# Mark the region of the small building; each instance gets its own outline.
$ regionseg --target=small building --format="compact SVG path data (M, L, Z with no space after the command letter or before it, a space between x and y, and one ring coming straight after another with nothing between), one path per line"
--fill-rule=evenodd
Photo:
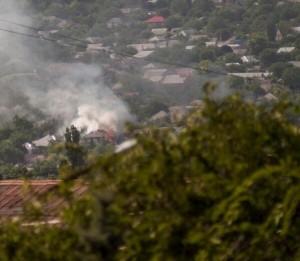
M156 82L156 83L161 81L162 80L164 76L167 71L167 69L147 69L144 73L144 74L143 78L150 81L155 82Z
M133 56L136 58L141 58L141 59L145 58L149 56L154 52L152 51L141 51L139 52L135 55Z
M278 49L277 52L278 54L283 53L291 53L292 52L297 48L293 47L282 47Z
M193 45L187 45L186 47L185 45L185 50L192 50L197 46Z
M247 79L264 79L271 76L273 74L269 72L246 72L244 73L230 73L227 75L239 77Z
M120 10L123 15L129 15L130 14L138 11L142 9L138 8L121 8Z
M166 19L162 16L155 15L157 16L154 16L145 21L147 24L156 25L160 25L164 24L165 20Z
M106 130L100 129L96 131L94 131L84 136L83 137L82 139L85 144L92 145L102 144L109 143L115 143L116 135L114 131L110 129Z
M147 41L149 42L153 42L155 43L158 42L166 40L165 39L165 37L157 36L155 36L151 38Z
M241 59L243 63L250 64L258 63L260 61L257 59L252 55L247 55L249 56L242 56Z
M111 18L106 24L109 29L115 28L120 26L122 25L122 21L121 18L117 17L113 17L115 18Z
M143 66L144 71L145 70L150 69L155 69L156 68L155 64L151 63L146 64L148 65Z
M89 52L91 52L96 51L94 52L102 51L107 49L108 48L104 47L102 43L98 43L96 44L88 44L87 47L86 51Z
M143 43L139 44L131 44L126 47L131 47L135 49L136 49L137 53L138 52L149 50L154 50L156 48L156 44L154 43Z
M216 47L217 45L217 39L216 38L214 39L210 39L210 40L205 42L205 46L208 47Z
M175 70L177 71L176 72L180 77L185 78L192 77L195 71L194 69L190 68L179 68Z
M40 139L33 141L32 144L34 147L41 148L46 148L48 147L56 141L56 137L53 135L46 135L46 136Z
M167 34L168 30L167 28L154 28L150 31L156 36L165 36Z
M178 74L168 74L170 75L166 75L164 79L162 80L162 84L167 85L178 85L182 86L185 83L186 79L185 77L182 77Z

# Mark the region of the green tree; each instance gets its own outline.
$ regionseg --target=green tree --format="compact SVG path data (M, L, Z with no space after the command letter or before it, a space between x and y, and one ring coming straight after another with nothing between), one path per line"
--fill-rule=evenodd
M282 62L277 62L273 64L269 68L272 73L273 73L273 77L277 78L278 79L282 78L282 76L284 72L287 68L294 67L291 64Z
M69 161L69 162L74 169L81 168L84 166L85 162L85 153L82 146L80 144L80 133L76 127L72 125L70 129L68 128L67 127L64 137L65 135L65 143L66 155Z
M258 35L250 40L250 47L249 45L252 54L257 55L262 51L270 46L267 40L262 36Z
M291 68L286 68L283 73L282 77L285 84L291 88L291 89L296 90L300 88L300 68L297 68L293 67Z
M269 66L276 62L278 59L278 57L275 49L274 49L266 48L268 49L264 49L261 53L260 51L260 55L259 55L261 63L265 66Z
M300 229L298 215L300 203L299 189L300 183L299 161L300 135L297 127L290 121L295 117L294 110L285 103L280 103L270 107L258 107L252 103L245 102L234 96L221 101L205 98L205 105L190 115L183 130L179 133L175 133L171 130L144 130L145 134L138 135L138 144L122 152L101 157L95 165L84 172L67 175L64 186L72 188L70 180L80 177L85 178L90 189L84 197L68 203L62 220L63 226L45 226L31 227L14 224L2 224L0 230L0 260L179 260L281 260L285 261L298 260L300 248L298 242Z

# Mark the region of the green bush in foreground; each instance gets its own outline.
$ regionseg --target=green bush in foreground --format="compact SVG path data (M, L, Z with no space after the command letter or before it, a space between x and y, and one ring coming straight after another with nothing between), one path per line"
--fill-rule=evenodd
M288 107L289 121L287 117L287 108L283 103L272 107L260 107L247 103L236 97L231 97L221 102L217 102L207 99L204 109L192 113L187 121L185 129L178 135L168 131L154 130L138 138L138 145L123 153L102 157L95 166L84 172L67 176L66 181L81 175L89 184L89 193L75 204L72 200L63 215L63 225L51 227L43 226L30 227L13 224L3 224L0 229L0 260L244 260L298 260L300 256L299 246L300 232L299 206L300 196L300 136L298 128L290 122L292 110ZM62 188L68 187L70 182L65 182Z

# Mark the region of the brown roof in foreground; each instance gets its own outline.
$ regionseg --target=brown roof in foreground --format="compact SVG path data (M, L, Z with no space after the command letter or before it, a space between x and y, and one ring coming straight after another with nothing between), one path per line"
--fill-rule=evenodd
M22 215L23 211L23 207L34 200L39 196L43 195L48 192L53 188L59 185L60 180L32 180L28 181L18 180L0 180L0 218L9 218L16 217ZM49 217L53 217L57 215L57 210L64 204L64 200L58 197L53 197L48 203L47 201L43 207L45 211L45 216ZM73 190L75 194L79 196L83 194L86 190L86 186L76 185Z

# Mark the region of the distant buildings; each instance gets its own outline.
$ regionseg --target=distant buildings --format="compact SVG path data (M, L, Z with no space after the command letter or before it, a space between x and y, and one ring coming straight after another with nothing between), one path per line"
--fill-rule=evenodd
M149 64L145 66L144 67L144 73L143 78L154 83L160 84L163 86L177 86L179 87L184 85L188 79L193 77L194 73L194 70L189 68L179 68L175 69L169 68L170 69L164 68L159 68L154 65L155 64Z

